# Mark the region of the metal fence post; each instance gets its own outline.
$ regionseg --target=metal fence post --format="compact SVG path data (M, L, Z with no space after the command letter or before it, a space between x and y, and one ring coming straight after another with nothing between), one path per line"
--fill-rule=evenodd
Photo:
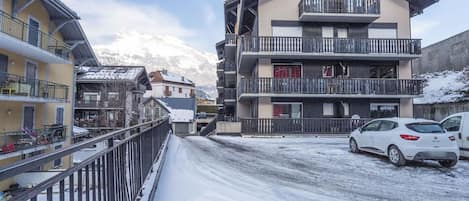
M108 153L106 157L107 169L107 180L108 192L107 190L108 196L108 200L115 200L115 189L114 176L115 178L114 171L115 173L114 166L114 150ZM114 139L112 138L108 140L108 148L113 148L114 146Z

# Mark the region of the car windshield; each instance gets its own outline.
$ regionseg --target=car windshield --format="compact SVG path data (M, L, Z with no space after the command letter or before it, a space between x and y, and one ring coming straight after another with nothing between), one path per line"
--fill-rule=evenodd
M412 124L407 124L406 127L409 128L409 129L419 133L445 133L445 132L441 125L437 123L410 123Z

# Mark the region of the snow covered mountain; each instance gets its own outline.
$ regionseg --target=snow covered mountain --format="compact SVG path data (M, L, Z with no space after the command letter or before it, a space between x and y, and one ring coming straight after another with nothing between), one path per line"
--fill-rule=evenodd
M117 34L116 39L110 43L105 45L99 45L94 47L97 55L103 65L140 65L145 66L148 72L165 69L169 71L186 77L194 81L197 86L207 86L207 88L215 88L216 80L216 66L217 58L215 54L204 52L190 46L181 40L171 36L156 35L152 35L135 32L126 32ZM207 93L211 94L211 90Z

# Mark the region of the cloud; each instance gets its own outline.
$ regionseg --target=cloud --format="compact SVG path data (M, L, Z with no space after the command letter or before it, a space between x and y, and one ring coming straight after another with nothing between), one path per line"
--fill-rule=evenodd
M208 4L207 4L203 7L204 15L204 19L205 25L213 25L213 24L216 20L216 15L214 9Z
M187 29L173 16L154 4L149 3L141 4L131 3L134 1L102 0L63 0L65 4L74 9L82 18L81 22L87 35L94 44L99 44L108 43L112 41L117 33L130 30L145 33L157 35L170 35L176 37L187 37L194 34L191 30ZM99 6L96 5L98 2Z

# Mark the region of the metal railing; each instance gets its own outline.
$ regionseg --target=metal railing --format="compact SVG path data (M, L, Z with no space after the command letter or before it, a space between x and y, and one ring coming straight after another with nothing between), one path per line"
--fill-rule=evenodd
M225 63L224 61L220 61L222 62L218 62L217 65L217 70L224 70L225 66L224 62Z
M51 35L43 32L32 26L0 10L0 32L4 33L17 39L28 43L33 46L38 47L64 59L69 60L69 53L71 49L69 45L62 41L55 38ZM31 36L31 34L38 35L36 36Z
M154 161L159 158L166 139L169 135L170 125L168 119L156 121L142 124L129 128L117 131L76 144L61 149L53 152L40 155L7 166L0 169L0 181L11 178L15 176L32 170L55 160L61 159L81 150L106 141L108 148L71 167L47 180L13 197L12 200L18 201L35 200L66 200L79 200L125 201L136 200L140 194L146 178L151 172Z
M353 95L404 95L415 96L423 94L423 87L424 81L417 79L365 79L361 78L349 79L328 79L306 78L262 78L248 79L244 78L240 80L239 87L240 95L247 93L256 94L260 94L264 93L271 94L322 94L326 95L330 94Z
M324 14L322 13L347 14L371 14L375 15L380 14L380 0L301 0L299 4L299 15L301 16L305 13L319 13Z
M11 131L0 133L2 141L0 145L1 147L0 155L29 149L32 148L45 145L49 145L54 143L61 142L65 141L66 127L62 125L46 125L40 129L24 129L20 131Z
M115 120L110 121L104 120L89 120L79 119L75 121L75 125L80 127L92 129L93 128L123 128L124 126L124 120L119 120L121 121ZM104 116L106 114L99 114Z
M354 54L396 54L419 55L421 54L421 39L372 39L350 38L325 38L303 37L292 37L250 36L250 37L241 37L241 46L240 51L245 52L283 53L319 53Z
M312 118L290 119L271 119L249 118L241 119L242 131L243 134L258 135L285 134L291 135L300 134L347 134L360 127L370 121L370 119L360 119L338 118Z
M217 116L219 115L216 115L214 119L202 129L199 133L200 136L207 136L212 133L216 130L216 126L218 118Z
M124 108L125 104L124 105L124 101L120 100L112 100L108 101L100 100L102 101L86 100L77 100L75 104L75 107L84 108Z
M224 97L225 101L227 99L236 99L237 96L236 95L237 93L236 88L225 88L224 91Z
M29 79L25 77L6 73L0 73L0 96L22 96L40 98L57 100L64 101L68 100L68 95L69 87L65 85L47 81L35 79Z
M237 69L236 64L232 61L226 61L224 66L224 70L225 72L230 71L236 71Z

